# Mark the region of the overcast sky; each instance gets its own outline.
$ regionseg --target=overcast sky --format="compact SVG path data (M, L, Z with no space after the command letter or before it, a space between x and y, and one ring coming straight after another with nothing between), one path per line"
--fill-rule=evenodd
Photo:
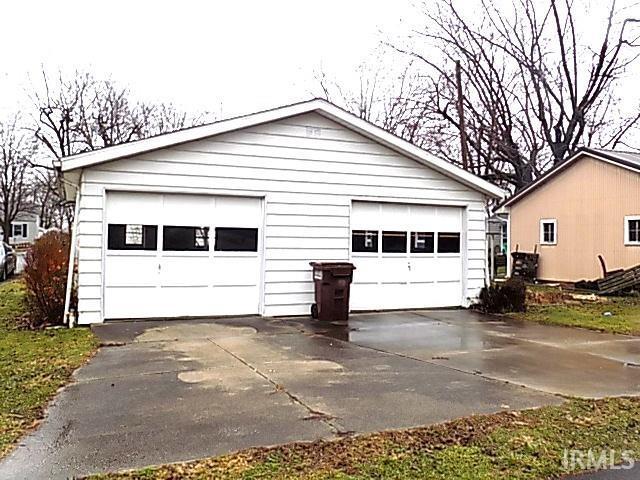
M328 0L313 3L299 0L247 1L175 1L111 0L107 2L71 1L36 1L21 0L3 3L0 40L0 108L11 109L22 98L29 83L29 75L37 77L41 63L49 70L87 68L101 76L111 75L113 79L129 86L136 96L146 99L172 102L186 110L209 110L228 116L308 98L313 87L313 72L321 67L331 71L352 72L374 52L385 35L381 31L399 31L399 22L410 10L408 1L346 0Z
M403 38L419 16L409 0L326 0L319 2L296 0L228 0L208 1L110 0L106 2L61 0L49 1L18 0L3 2L0 32L0 114L14 111L20 104L25 105L25 92L37 81L41 64L50 71L88 69L101 78L108 76L131 89L134 96L145 100L170 102L187 111L211 111L223 117L254 111L308 98L316 86L312 74L321 68L347 82L357 80L357 65L374 58L382 40ZM599 0L578 0L581 27L589 38L597 38L603 24L598 9L604 3ZM475 0L460 0L466 13L472 15L480 3ZM628 97L638 98L637 80L627 85ZM620 0L619 5L637 4L637 0ZM638 78L638 63L629 78ZM385 69L394 67L390 62L383 65Z

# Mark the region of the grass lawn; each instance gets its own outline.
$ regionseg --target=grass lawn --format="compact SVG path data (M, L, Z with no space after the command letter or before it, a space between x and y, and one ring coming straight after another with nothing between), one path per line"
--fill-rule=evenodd
M532 304L528 302L526 313L519 313L509 314L513 317L545 324L585 328L613 333L628 334L640 334L640 297L607 297L606 302L576 302L559 301L548 304ZM553 290L547 287L534 287L534 292L544 295L547 293L553 295ZM612 316L605 316L604 312L611 312Z
M14 319L23 316L26 312L24 284L19 280L0 283L0 457L6 455L18 439L40 419L47 404L59 388L67 382L72 372L91 356L97 346L97 342L90 330L82 328L33 331L15 329Z
M379 433L331 441L293 444L270 448L257 448L225 456L128 472L93 477L98 479L202 479L206 478L247 479L362 479L367 478L420 479L491 479L498 478L521 479L540 479L568 473L562 463L565 448L585 450L615 449L619 458L621 450L640 452L640 398L617 398L600 400L569 400L562 405L518 412L503 412L498 414L465 418L439 425L414 429Z

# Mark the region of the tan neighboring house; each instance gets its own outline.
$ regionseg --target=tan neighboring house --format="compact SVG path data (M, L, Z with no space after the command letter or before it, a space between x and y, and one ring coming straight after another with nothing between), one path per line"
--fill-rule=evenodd
M640 154L636 153L584 148L572 157L505 202L502 209L509 214L509 241L511 252L517 248L521 251L533 252L536 248L540 255L538 278L547 281L568 281L591 280L601 277L603 272L597 255L603 256L608 271L640 264Z

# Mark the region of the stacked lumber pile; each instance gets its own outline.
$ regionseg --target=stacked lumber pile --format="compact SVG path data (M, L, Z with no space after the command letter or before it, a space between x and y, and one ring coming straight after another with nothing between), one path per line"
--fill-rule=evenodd
M640 265L638 265L629 269L612 272L603 278L598 280L597 283L599 294L608 295L622 292L633 288L640 289Z

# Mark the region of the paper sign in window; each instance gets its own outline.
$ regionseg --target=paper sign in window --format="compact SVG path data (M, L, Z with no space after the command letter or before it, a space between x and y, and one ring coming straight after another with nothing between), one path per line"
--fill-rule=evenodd
M143 245L143 225L139 224L127 224L125 232L125 245Z

